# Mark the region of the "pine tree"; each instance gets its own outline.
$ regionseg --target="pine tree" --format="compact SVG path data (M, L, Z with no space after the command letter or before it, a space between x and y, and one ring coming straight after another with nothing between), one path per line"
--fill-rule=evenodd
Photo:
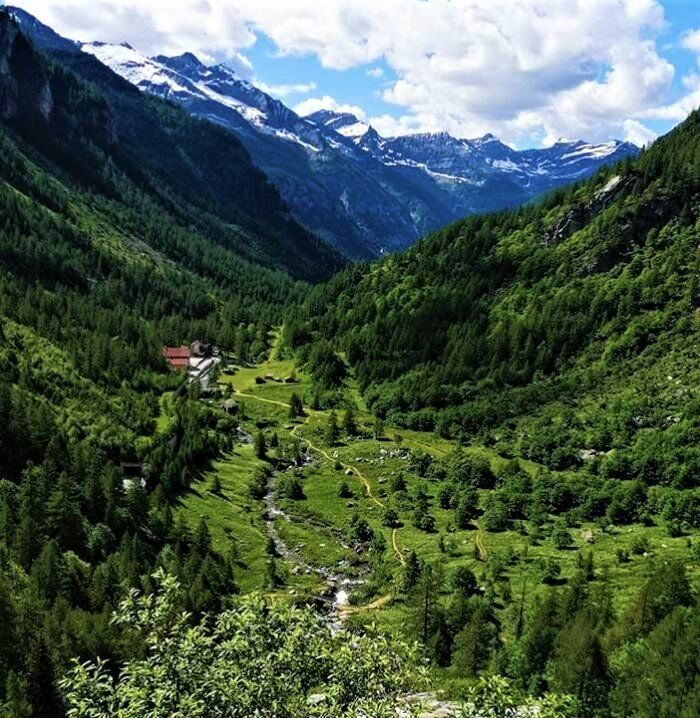
M327 444L331 446L335 446L339 439L339 431L336 412L332 410L327 421L325 432L325 439Z
M404 591L409 592L416 586L421 574L421 566L419 560L415 551L412 551L407 559L404 571Z
M379 441L383 438L384 434L384 421L380 417L376 417L374 423L373 432L375 440Z
M390 486L392 492L396 493L401 492L405 492L407 488L405 477L403 472L399 472L392 478Z
M357 433L357 425L355 419L353 410L349 408L344 412L343 423L343 430L347 435L351 436L355 436Z
M255 439L255 443L254 447L256 456L260 459L263 460L267 458L267 446L265 437L263 432L259 431L256 435Z
M555 524L552 534L552 541L557 549L563 550L570 547L572 543L572 537L565 523L562 519L558 519Z
M303 405L301 400L297 393L292 393L289 404L289 416L291 419L295 419L304 415Z

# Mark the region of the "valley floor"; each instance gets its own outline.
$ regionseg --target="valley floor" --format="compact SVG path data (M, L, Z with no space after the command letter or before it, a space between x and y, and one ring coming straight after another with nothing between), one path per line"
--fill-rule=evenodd
M411 457L420 451L443 460L457 445L432 434L385 427L379 440L373 436L373 419L364 408L351 382L346 393L354 401L358 435L345 436L333 447L324 438L331 411L305 409L305 417L291 420L288 412L293 393L305 399L313 393L310 378L291 360L279 359L274 347L269 360L257 366L238 367L218 379L224 394L236 400L242 441L182 498L180 509L193 529L202 518L208 523L216 550L237 552L237 581L243 591L263 589L295 601L332 596L341 576L349 581L349 593L335 607L344 621L370 621L415 638L416 608L401 589L409 558L414 551L421 561L440 563L447 579L462 565L474 572L482 589L491 592L500 611L512 613L521 597L542 587L542 566L555 562L561 573L550 583L562 586L578 572L590 552L594 568L594 580L611 588L614 611L621 612L644 584L654 564L678 559L685 561L692 584L700 589L700 563L689 558L690 536L671 538L665 527L634 525L603 530L592 524L571 528L572 545L562 550L525 521L515 530L488 532L477 518L466 531L454 527L454 510L442 509L438 500L440 481L422 479L411 470ZM277 474L273 483L277 488L273 504L251 497L251 485L257 471L292 453L296 443L302 448L303 466ZM405 478L409 498L421 484L427 489L436 530L427 533L412 525L413 501L396 502L390 490L391 482L400 472ZM384 539L382 556L357 550L348 536L352 517L359 516ZM467 453L486 457L497 475L509 460L482 446L468 446ZM304 498L285 498L278 488L291 474L300 479ZM462 679L453 668L437 670L437 683L449 689ZM257 458L252 438L261 430L265 436L270 460ZM267 522L274 522L274 534L287 548L273 559ZM385 526L386 505L397 508L400 520L395 528ZM524 460L521 467L530 474L539 470L538 465ZM351 493L341 496L338 487L346 482ZM217 477L222 490L215 494L211 488ZM270 563L274 563L274 589L270 581Z

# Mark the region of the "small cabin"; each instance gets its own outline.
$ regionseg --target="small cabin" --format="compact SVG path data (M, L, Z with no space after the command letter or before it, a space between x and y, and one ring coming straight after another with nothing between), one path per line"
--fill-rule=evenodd
M163 354L170 368L175 371L186 371L189 365L191 355L191 351L189 347L164 347Z

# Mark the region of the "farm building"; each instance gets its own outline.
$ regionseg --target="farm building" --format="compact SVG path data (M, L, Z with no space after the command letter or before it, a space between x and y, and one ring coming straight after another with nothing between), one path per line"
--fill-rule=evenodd
M175 371L187 371L189 364L191 355L191 351L189 347L164 347L163 354L170 367Z

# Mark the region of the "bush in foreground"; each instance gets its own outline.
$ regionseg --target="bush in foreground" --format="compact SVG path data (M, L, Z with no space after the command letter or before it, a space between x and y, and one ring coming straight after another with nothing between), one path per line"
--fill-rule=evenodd
M160 587L154 595L142 595L135 591L121 604L113 620L125 632L142 634L146 648L145 656L125 663L116 673L104 662L76 664L62 684L70 718L172 718L176 716L191 718L248 718L252 716L283 718L361 718L396 718L397 695L411 686L414 662L411 648L373 632L336 634L311 610L291 607L254 595L238 599L231 609L197 623L180 609L180 587L175 579L160 572L155 577Z

